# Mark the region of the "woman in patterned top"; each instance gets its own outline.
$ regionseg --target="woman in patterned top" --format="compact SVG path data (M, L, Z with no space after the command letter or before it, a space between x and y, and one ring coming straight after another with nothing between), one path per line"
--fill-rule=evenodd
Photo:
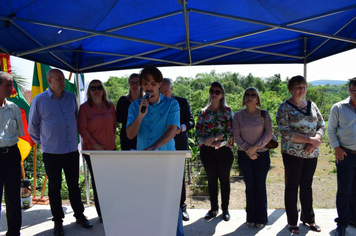
M312 185L313 177L317 164L317 158L320 154L319 149L322 137L325 132L325 128L324 121L320 112L315 103L301 99L306 95L307 89L307 83L304 77L300 76L296 76L291 78L288 84L288 89L291 95L289 99L280 104L276 115L276 119L281 136L281 149L285 171L285 206L290 232L298 234L300 229L297 224L298 218L297 202L298 188L300 188L301 220L304 224L308 224L313 231L321 232L321 228L315 224L315 217L312 205Z
M232 120L233 114L231 108L227 106L225 98L225 90L221 83L217 82L212 82L209 92L210 94L208 106L202 109L199 114L196 127L196 144L200 149L200 157L207 175L211 207L208 213L206 214L205 219L210 219L216 217L218 210L218 179L220 180L222 204L223 218L226 222L230 220L230 215L228 211L230 192L230 173L234 157L232 149L233 142L232 133Z
M251 87L246 89L243 98L242 107L247 107L235 114L233 120L233 133L235 141L238 146L238 164L243 175L246 188L246 216L247 226L252 227L263 228L268 221L267 204L266 178L270 167L270 159L269 150L264 147L272 138L272 121L269 112L265 110L261 110L261 101L259 93L256 88Z

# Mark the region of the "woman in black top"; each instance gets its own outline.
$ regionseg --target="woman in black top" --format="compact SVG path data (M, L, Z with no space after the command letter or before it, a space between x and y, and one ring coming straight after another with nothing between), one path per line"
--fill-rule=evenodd
M131 140L127 138L126 131L127 118L128 114L128 110L130 105L133 101L137 100L143 96L143 91L139 83L139 75L135 73L131 74L128 80L129 86L129 91L127 95L121 96L117 103L116 114L116 121L122 124L120 135L121 150L127 150L136 149L136 144L137 140L135 136L135 138Z

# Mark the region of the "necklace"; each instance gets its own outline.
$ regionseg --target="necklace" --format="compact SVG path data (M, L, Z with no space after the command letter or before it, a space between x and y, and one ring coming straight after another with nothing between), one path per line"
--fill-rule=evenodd
M252 113L248 113L246 109L245 112L247 116L247 118L251 120L255 120L260 118L260 116L256 116L259 111L259 110L256 111Z

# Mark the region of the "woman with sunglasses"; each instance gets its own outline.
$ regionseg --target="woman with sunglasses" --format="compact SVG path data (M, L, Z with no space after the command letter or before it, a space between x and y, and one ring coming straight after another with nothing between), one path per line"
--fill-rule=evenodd
M285 172L285 206L289 229L293 233L297 234L300 232L297 224L298 220L298 210L297 206L298 188L300 189L299 193L301 208L301 220L304 224L308 224L312 231L320 232L321 228L315 224L315 216L313 208L312 183L317 164L317 160L320 153L319 148L323 136L325 132L325 126L323 118L317 106L312 102L303 99L307 91L307 83L304 77L300 76L293 76L288 83L288 89L291 95L289 99L280 104L277 111L276 119L281 136L281 150Z
M238 164L243 175L245 184L246 204L246 218L247 226L252 227L263 228L268 221L267 208L267 201L266 180L270 165L270 159L269 150L264 147L272 138L272 122L270 114L267 110L261 110L261 101L259 93L256 88L250 87L245 90L243 97L242 106L246 108L236 113L235 114L233 120L233 133L235 141L238 146Z
M217 82L212 82L209 92L210 93L208 105L200 111L197 121L195 137L196 135L196 144L200 149L200 157L207 175L211 208L205 216L205 219L210 219L216 217L218 212L218 179L220 182L222 204L221 204L223 220L230 221L230 215L228 209L230 194L230 173L234 157L232 149L233 142L232 133L232 120L233 114L231 108L227 106L225 98L225 90L221 83Z
M144 96L143 95L143 91L139 83L139 74L134 73L129 76L128 82L129 86L129 90L128 94L125 95L120 97L117 103L116 112L116 116L117 122L121 123L122 124L120 134L120 138L121 150L127 150L136 149L136 145L137 141L136 137L132 139L131 140L127 138L126 129L127 120L128 112L129 107L132 102L139 99Z
M82 138L82 150L115 150L116 148L115 143L116 135L116 116L114 104L108 100L108 96L103 84L100 80L92 80L89 84L87 92L87 101L80 106L78 117L78 131ZM84 154L84 157L91 175L95 206L100 220L102 222L100 207L92 168L90 158L90 156Z

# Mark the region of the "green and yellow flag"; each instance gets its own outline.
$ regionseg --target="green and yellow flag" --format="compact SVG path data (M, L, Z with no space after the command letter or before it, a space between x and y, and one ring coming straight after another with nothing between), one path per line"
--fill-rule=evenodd
M34 66L33 79L31 93L31 100L37 95L47 90L49 86L46 76L48 71L53 68L50 67L50 66L36 62ZM65 90L72 92L76 97L77 95L77 89L75 84L67 80L69 79L65 79Z
M31 94L31 102L35 96L45 91L46 91L49 86L48 82L47 81L46 76L47 72L52 68L47 65L36 62L34 68L32 85Z

